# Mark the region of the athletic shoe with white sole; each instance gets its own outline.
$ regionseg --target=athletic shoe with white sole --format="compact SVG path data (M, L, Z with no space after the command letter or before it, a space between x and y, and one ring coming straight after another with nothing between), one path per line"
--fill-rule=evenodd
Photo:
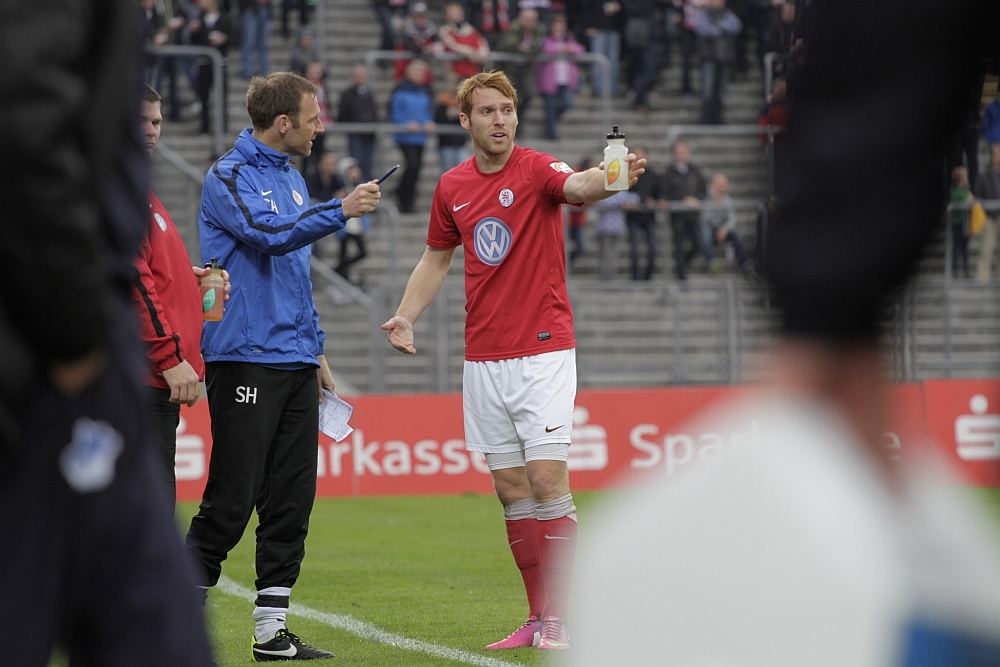
M565 622L557 617L553 616L549 616L542 619L542 628L541 637L537 647L540 649L554 649L559 650L569 648L568 635Z
M296 660L316 660L333 658L335 654L312 647L304 643L294 634L283 628L278 631L273 638L266 642L257 643L255 638L252 647L252 657L255 662Z
M491 650L530 647L535 645L539 642L542 624L535 616L530 616L527 622L503 640L493 643L484 648Z

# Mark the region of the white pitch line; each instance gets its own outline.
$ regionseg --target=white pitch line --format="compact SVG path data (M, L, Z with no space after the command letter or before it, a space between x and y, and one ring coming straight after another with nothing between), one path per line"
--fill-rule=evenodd
M367 640L399 648L423 653L434 656L481 667L525 667L520 663L513 663L494 658L478 655L461 650L418 640L391 633L375 626L349 616L315 610L300 604L292 603L289 607L288 613L315 621L350 633ZM223 575L215 588L222 592L252 602L256 599L256 593Z

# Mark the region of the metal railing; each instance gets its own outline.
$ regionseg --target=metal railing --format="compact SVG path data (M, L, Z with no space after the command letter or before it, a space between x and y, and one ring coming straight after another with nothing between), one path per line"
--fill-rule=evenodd
M774 64L781 57L780 53L771 51L765 54L763 61L764 84L763 93L765 101L771 95L774 79Z
M610 130L612 121L611 100L611 67L607 57L599 53L589 53L565 55L555 54L541 54L535 57L512 53L492 51L483 63L487 69L495 63L509 63L519 65L527 65L535 63L559 60L569 60L579 63L588 63L599 70L602 83L601 104L601 127L605 130ZM402 51L374 50L366 53L365 61L370 72L377 72L376 64L381 61L411 60L415 58L429 58L426 54ZM431 56L434 60L451 61L468 61L468 58L452 53L442 53Z
M221 53L216 48L209 46L183 45L165 45L163 46L145 46L146 52L154 55L168 57L182 57L191 58L203 56L211 59L213 71L214 113L212 138L214 155L223 155L225 142L224 138L223 121L225 110L226 96L224 76L225 61Z

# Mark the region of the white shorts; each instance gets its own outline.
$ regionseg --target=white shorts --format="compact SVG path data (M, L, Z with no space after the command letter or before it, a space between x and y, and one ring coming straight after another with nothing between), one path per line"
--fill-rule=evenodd
M499 361L465 361L463 377L463 404L465 435L468 450L492 454L520 453L523 466L524 451L536 446L558 443L568 445L571 441L573 414L577 383L575 349L570 349Z

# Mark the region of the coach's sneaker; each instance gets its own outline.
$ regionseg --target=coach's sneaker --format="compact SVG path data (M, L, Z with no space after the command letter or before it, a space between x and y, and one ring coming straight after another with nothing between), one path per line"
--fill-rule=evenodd
M530 647L538 644L542 627L542 623L534 616L530 616L528 621L506 638L502 640L486 646L486 649L504 649Z
M282 627L271 640L261 643L253 642L252 647L252 657L255 662L293 660L316 660L333 658L335 654L309 646L301 641L297 636Z
M550 616L543 619L541 637L537 647L540 649L565 649L569 648L568 635L565 622L554 616Z

